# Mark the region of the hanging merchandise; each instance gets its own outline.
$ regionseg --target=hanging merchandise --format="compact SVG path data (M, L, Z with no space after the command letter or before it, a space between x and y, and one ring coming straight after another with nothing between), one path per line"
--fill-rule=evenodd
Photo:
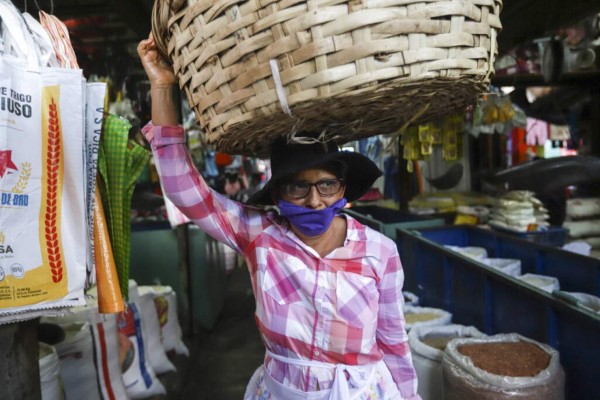
M411 161L422 160L426 160L430 158L434 152L434 146L441 146L442 157L444 161L456 161L462 157L462 137L465 130L464 115L454 114L445 117L439 120L423 124L409 126L402 135L401 139L401 143L403 147L403 159ZM413 172L413 163L408 162L407 167L410 172Z
M1 0L0 5L4 52L0 56L0 249L0 315L13 314L12 320L28 317L21 312L84 304L83 291L86 278L86 228L85 188L84 143L84 82L81 70L45 67L40 64L40 47L36 43L42 36L32 36L21 15L11 3Z
M499 133L506 134L516 127L525 127L527 118L524 112L518 107L512 103L510 96L503 94L497 89L491 88L492 92L480 98L473 112L472 119L467 126L468 132L475 137L478 137L480 133L489 134Z
M122 294L127 299L128 288L131 226L130 221L131 200L136 181L150 158L150 152L128 138L131 125L126 119L109 114L105 119L101 139L98 164L100 178L99 185L110 234L110 238Z
M119 279L116 266L105 215L99 189L96 185L95 192L95 197L93 212L93 241L95 244L94 255L94 259L98 297L98 305L100 313L115 313L124 311L124 302L120 287Z
M68 31L64 23L54 16L46 13L40 9L39 13L40 23L49 34L56 57L60 66L64 68L70 68L75 69L79 68L78 65L75 53L72 47Z
M88 287L95 283L96 279L94 252L95 245L94 236L94 217L95 197L97 177L97 169L100 138L102 127L102 123L104 116L104 105L107 91L107 87L106 83L98 82L89 82L86 87L85 137L86 188L86 205L89 249L88 254Z
M544 146L546 141L548 140L549 132L549 124L545 121L540 120L533 118L527 117L526 137L526 141L527 145L532 146Z

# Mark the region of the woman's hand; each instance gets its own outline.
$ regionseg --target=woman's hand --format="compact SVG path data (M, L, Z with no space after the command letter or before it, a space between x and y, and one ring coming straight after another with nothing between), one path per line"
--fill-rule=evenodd
M171 87L176 81L176 77L172 68L158 52L151 32L149 38L141 41L138 45L137 50L141 61L152 87L157 88L164 88Z

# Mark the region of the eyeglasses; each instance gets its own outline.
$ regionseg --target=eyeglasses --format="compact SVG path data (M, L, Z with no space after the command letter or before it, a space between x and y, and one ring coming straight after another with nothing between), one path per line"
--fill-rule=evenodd
M343 179L325 179L314 183L302 182L302 181L283 184L280 188L281 194L289 198L298 199L306 197L310 192L311 189L314 185L321 196L331 196L337 194L341 190Z

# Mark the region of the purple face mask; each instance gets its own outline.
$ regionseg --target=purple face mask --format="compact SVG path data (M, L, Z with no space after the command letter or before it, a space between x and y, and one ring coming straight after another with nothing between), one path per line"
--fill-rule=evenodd
M325 232L330 225L336 213L347 204L346 198L342 198L330 206L319 210L298 206L283 200L279 200L278 205L282 216L287 218L290 223L303 234L310 237L317 236Z

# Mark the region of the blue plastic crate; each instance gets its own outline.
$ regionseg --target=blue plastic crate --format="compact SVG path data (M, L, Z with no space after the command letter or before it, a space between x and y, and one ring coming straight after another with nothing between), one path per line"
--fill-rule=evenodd
M494 230L537 243L544 244L550 246L560 247L565 244L568 232L568 229L560 227L550 226L547 229L539 231L523 232L517 232L501 228L493 227Z
M446 223L443 218L423 215L417 215L388 208L376 206L357 206L349 209L344 209L344 211L365 225L377 230L392 239L396 239L396 229L401 228L407 229L442 226Z
M521 258L525 274L528 268L545 275L560 275L561 286L584 287L590 292L598 292L600 285L600 261L493 231L463 226L446 227L412 230L398 229L396 239L405 273L405 290L415 293L423 306L442 308L452 313L454 323L474 326L486 334L509 333L514 332L549 345L557 349L566 374L566 395L569 400L588 400L596 399L600 390L600 383L595 365L600 354L600 315L564 300L561 296L553 295L451 250L443 245L485 247L490 257ZM566 279L570 274L572 279Z

